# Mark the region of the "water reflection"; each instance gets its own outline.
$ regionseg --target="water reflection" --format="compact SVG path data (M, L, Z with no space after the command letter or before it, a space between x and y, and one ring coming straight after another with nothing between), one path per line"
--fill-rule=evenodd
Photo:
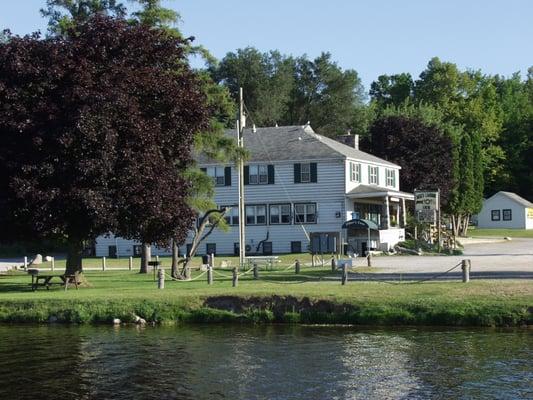
M0 399L311 399L328 399L475 398L533 398L533 364L533 336L530 331L440 330L414 329L392 330L365 330L349 327L254 326L222 326L202 325L182 327L164 327L140 329L133 327L0 326Z

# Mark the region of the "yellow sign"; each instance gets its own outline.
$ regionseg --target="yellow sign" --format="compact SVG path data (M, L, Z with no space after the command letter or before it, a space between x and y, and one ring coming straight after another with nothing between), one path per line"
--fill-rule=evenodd
M528 208L527 211L527 218L529 219L533 219L533 208Z

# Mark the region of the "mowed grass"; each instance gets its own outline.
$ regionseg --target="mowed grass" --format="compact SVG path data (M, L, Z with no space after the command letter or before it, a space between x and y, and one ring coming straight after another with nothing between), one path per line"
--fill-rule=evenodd
M529 281L500 280L472 281L466 285L460 281L446 282L428 282L417 284L389 284L374 282L349 282L344 287L329 268L303 267L300 275L295 275L293 269L261 270L259 280L254 280L251 273L240 277L238 287L232 287L230 270L216 269L214 285L208 285L205 274L200 277L201 271L193 271L193 281L185 282L167 279L163 290L158 289L152 274L140 274L135 271L89 271L84 274L88 284L78 290L70 287L66 292L61 285L54 285L48 290L40 288L33 293L30 287L31 277L22 271L0 276L0 322L46 322L52 315L65 322L108 322L115 317L127 322L134 314L155 322L183 320L201 322L263 321L321 323L356 323L388 325L404 324L457 325L514 325L533 324L533 284ZM206 301L225 296L242 299L267 299L244 313L225 308L214 310L206 306ZM296 299L306 299L320 307L291 311L289 304ZM272 298L287 300L287 306L280 316L272 308ZM322 303L330 304L325 311Z
M533 229L525 230L527 229L486 229L470 228L468 231L468 236L475 237L498 237L527 238L533 238Z

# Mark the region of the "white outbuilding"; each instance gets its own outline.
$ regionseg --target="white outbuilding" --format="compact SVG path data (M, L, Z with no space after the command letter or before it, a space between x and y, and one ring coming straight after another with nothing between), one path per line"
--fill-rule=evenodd
M515 193L510 192L500 191L484 201L482 210L477 217L477 226L480 228L503 228L526 229L533 229L533 203L521 197Z

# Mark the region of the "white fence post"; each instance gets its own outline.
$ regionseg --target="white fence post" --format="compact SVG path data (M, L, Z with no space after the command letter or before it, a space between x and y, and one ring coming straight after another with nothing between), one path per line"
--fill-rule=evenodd
M106 257L102 257L102 271L105 271L106 269Z
M129 268L130 272L132 270L133 262L133 257L130 256L129 259Z

